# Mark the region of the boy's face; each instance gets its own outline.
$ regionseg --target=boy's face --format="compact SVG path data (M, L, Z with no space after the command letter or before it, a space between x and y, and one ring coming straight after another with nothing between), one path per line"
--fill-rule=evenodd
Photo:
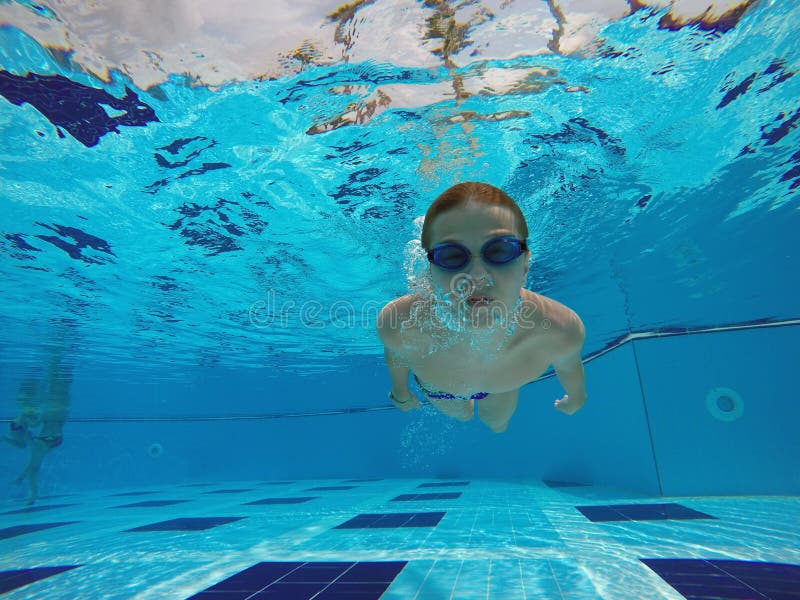
M514 213L506 207L485 205L474 201L470 201L463 205L438 214L431 225L431 249L446 242L454 242L467 248L472 256L465 266L456 271L446 270L434 264L430 264L430 271L435 288L463 317L466 322L476 327L487 327L501 319L512 315L528 272L530 252L526 251L505 265L492 265L481 256L481 249L487 241L500 236L510 236L521 239Z

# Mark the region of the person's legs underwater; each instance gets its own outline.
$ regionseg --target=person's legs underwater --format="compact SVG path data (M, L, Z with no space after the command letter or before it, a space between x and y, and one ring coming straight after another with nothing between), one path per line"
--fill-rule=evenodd
M509 422L516 409L518 400L519 390L495 394L491 394L478 402L478 416L494 433L501 433L506 430Z

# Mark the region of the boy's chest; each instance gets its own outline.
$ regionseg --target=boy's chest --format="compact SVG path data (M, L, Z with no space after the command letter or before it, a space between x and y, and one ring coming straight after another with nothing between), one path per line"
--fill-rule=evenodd
M416 346L409 357L409 368L423 381L443 391L459 394L469 394L479 392L498 393L516 389L538 377L546 370L550 363L544 348L524 340L511 340L504 346L497 347L497 344L473 345L466 343L453 345L449 347L431 347L431 340L420 334L416 340Z

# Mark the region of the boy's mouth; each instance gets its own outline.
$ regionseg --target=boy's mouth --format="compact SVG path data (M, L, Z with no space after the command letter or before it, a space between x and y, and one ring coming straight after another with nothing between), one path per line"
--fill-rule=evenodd
M467 302L470 307L484 306L488 306L494 299L490 297L485 295L473 295L468 298Z

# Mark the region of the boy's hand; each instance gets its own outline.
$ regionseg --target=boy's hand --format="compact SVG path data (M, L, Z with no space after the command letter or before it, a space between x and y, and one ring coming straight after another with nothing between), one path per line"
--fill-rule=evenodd
M412 409L420 409L420 403L416 396L409 391L407 391L405 395L397 396L392 392L389 393L389 398L395 407L405 412L406 412Z
M585 403L585 399L579 402L575 400L570 400L569 395L565 394L561 399L557 399L554 404L556 409L568 415L571 415L578 411L583 405Z

